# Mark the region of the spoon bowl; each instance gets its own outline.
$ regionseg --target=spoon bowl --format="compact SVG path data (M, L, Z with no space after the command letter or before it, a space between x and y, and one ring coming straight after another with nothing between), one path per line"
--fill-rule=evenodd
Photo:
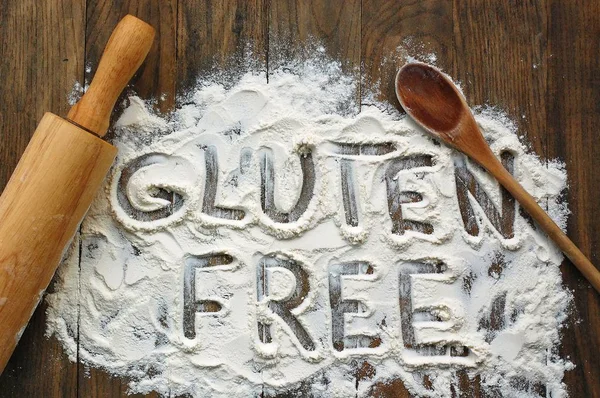
M410 111L412 117L420 124L431 133L443 135L452 140L451 132L455 131L463 115L462 97L454 85L441 73L430 65L419 63L410 63L401 69L396 76L395 89L398 97L403 108Z
M424 63L414 62L403 66L397 74L395 84L396 93L400 103L409 115L425 130L452 146L458 149L480 163L489 162L491 158L495 158L479 129L473 115L462 94L448 76L433 66Z

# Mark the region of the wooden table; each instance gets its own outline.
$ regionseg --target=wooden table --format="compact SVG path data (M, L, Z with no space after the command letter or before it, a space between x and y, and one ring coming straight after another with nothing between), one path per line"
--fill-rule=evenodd
M67 97L76 81L89 80L112 28L123 15L131 12L156 26L159 38L132 86L144 98L161 98L156 108L166 112L176 104L176 95L192 85L196 78L216 67L241 67L239 61L248 53L266 71L295 52L281 49L281 43L305 43L310 36L323 41L330 55L343 61L344 69L363 82L355 100L367 103L367 92L375 91L395 105L392 77L402 59L389 56L408 40L421 45L421 53L435 52L439 66L460 81L470 104L493 104L507 111L535 152L545 159L559 158L566 162L570 186L568 197L571 212L567 233L594 262L600 265L600 208L596 194L600 189L600 175L593 167L600 156L600 146L594 145L600 128L600 0L387 0L236 0L112 0L0 0L0 187L4 187L44 111L67 115ZM114 397L126 394L126 382L67 360L58 341L45 338L44 305L39 306L4 374L0 378L0 397ZM565 284L574 294L574 307L563 334L560 354L577 366L564 377L572 397L600 397L600 297L566 260L562 268ZM452 395L463 397L482 396L476 380L469 380L466 374L460 374ZM376 387L373 396L409 397L401 382Z

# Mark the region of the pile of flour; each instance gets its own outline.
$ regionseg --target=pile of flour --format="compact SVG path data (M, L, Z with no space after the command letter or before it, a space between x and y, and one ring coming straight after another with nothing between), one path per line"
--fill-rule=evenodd
M406 118L373 105L359 110L355 103L357 84L333 61L313 60L299 66L283 68L268 74L249 72L230 87L208 78L187 96L184 104L165 119L153 113L150 104L132 96L115 127L113 143L120 150L116 164L83 223L81 232L59 270L56 292L48 296L48 333L57 336L70 358L128 379L131 392L218 397L255 396L294 389L302 382L314 396L368 396L372 384L400 378L414 396L450 396L459 370L479 379L484 390L510 396L535 396L541 387L552 398L566 395L563 375L572 365L555 354L570 298L562 286L559 268L563 256L518 209L509 229L500 203L506 200L495 181L455 151L435 141ZM487 109L476 111L476 118L495 153L510 153L514 175L564 229L568 209L558 199L566 184L566 173L559 162L543 163L520 143L514 127L503 114ZM376 369L357 385L354 367L365 360ZM458 193L477 185L467 196L470 212L460 213Z

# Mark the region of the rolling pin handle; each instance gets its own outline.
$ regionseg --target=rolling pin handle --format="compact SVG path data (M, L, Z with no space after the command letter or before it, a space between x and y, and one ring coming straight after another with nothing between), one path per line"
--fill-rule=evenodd
M95 75L88 89L79 102L74 105L68 114L67 119L79 126L101 137L105 135L109 125L111 113L120 94L144 60L150 49L154 40L155 30L147 23L131 15L126 15L118 24L111 35L101 58Z

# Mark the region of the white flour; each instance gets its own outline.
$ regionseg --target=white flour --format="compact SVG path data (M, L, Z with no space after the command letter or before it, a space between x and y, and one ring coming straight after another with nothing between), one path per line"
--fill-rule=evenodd
M129 379L131 391L218 397L247 397L295 388L306 378L314 396L356 396L353 364L369 361L376 373L358 384L358 396L368 395L372 383L400 378L413 395L449 397L458 370L465 370L471 379L479 374L483 390L511 396L535 396L541 385L553 398L566 395L563 375L572 365L556 356L560 326L565 319L570 295L561 287L561 253L518 212L502 214L502 200L510 206L510 199L501 195L497 183L455 151L437 143L406 118L387 114L374 107L352 108L356 86L334 62L314 62L270 74L248 73L230 89L208 81L190 94L189 101L165 120L151 113L148 105L135 96L117 123L114 143L119 149L119 159L84 221L80 238L59 271L57 292L49 296L49 333L58 336L70 358ZM567 177L560 163L545 164L524 149L512 124L499 112L477 111L477 119L495 153L512 152L515 176L564 228L567 210L558 200ZM457 198L469 197L463 219ZM483 208L498 209L495 215L484 214ZM303 184L303 173L312 176Z

